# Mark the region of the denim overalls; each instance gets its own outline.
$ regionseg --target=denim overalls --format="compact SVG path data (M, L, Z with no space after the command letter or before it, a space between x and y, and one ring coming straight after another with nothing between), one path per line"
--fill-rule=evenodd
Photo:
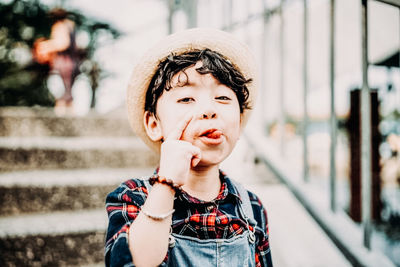
M217 267L250 267L255 266L255 230L256 222L254 218L250 200L247 191L238 183L231 180L234 185L237 189L241 198L242 202L239 206L240 215L247 224L247 231L241 235L228 239L200 239L192 237L179 235L174 233L170 234L169 246L168 267ZM250 230L249 225L252 226L253 231Z

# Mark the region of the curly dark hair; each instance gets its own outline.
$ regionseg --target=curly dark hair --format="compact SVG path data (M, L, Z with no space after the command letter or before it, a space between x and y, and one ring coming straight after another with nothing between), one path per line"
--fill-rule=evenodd
M246 85L252 81L252 79L247 79L227 60L219 53L209 49L197 50L177 55L173 54L169 55L164 61L160 62L156 71L149 85L146 95L145 110L150 112L156 116L156 105L159 97L163 94L164 90L168 91L172 88L171 81L173 76L182 71L185 75L184 70L194 65L199 61L203 63L201 67L197 68L196 71L201 74L207 74L209 73L221 83L232 89L236 94L240 107L240 111L242 114L244 109L251 109L248 101L249 95L249 91ZM187 78L182 84L179 78L177 86L183 86L187 83Z
M58 21L64 20L64 19L68 18L69 14L69 12L64 9L60 8L54 8L49 11L48 15L50 19L53 24Z

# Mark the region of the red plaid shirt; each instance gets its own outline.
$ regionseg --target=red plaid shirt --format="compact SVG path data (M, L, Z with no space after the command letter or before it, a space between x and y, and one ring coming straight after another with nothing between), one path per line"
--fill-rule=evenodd
M189 195L185 192L177 193L174 205L175 211L173 215L172 226L173 232L181 235L195 237L201 239L227 239L232 238L245 232L247 228L247 224L239 215L238 199L240 199L239 193L228 177L222 172L220 172L221 188L217 198L210 202L203 201ZM137 217L140 211L140 207L145 203L148 192L143 179L132 179L125 182L107 196L106 203L106 209L108 213L109 221L108 229L106 238L105 255L106 266L134 266L132 262L132 258L129 250L127 234L132 221ZM259 199L255 194L248 191L253 210L254 218L257 222L256 231L256 250L255 257L256 267L264 266L272 266L271 256L269 244L269 237L267 215L266 211ZM168 254L164 261L160 266L167 266Z

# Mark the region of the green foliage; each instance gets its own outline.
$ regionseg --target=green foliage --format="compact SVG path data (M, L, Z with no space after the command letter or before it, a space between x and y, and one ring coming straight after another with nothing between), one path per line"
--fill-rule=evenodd
M31 57L31 51L34 41L41 37L49 38L51 26L51 21L48 15L49 8L45 5L41 4L39 0L15 0L7 4L0 3L0 106L30 106L34 105L51 106L54 104L54 98L49 91L46 84L49 73L49 67L45 65L41 65L33 61ZM77 11L69 11L70 19L74 21L79 32L85 31L89 38L89 43L81 52L81 63L84 62L85 67L81 69L82 74L87 76L92 83L92 87L96 88L102 76L97 74L103 71L98 69L98 64L93 57L98 46L100 37L106 35L111 39L117 39L121 34L109 24L90 19ZM96 71L97 75L93 76L92 66L96 66Z

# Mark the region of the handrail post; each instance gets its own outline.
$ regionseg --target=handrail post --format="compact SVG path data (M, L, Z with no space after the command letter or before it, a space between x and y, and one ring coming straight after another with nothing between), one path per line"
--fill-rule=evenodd
M285 89L284 80L284 71L285 67L284 60L285 62L284 51L284 45L285 47L284 38L284 18L283 11L284 1L286 0L281 0L279 12L280 16L280 90L279 99L280 111L278 124L279 134L280 142L279 140L280 152L281 156L283 156L285 152L285 139L285 117L284 96L284 87Z
M173 17L175 9L175 8L174 4L175 0L168 0L168 20L167 24L168 28L168 34L172 34L173 32Z
M266 110L267 105L263 102L266 101L267 91L267 62L266 58L267 52L267 45L268 27L267 22L268 24L267 9L267 8L265 0L261 0L263 4L263 30L261 44L262 49L261 50L261 74L262 84L260 92L260 96L261 100L262 103L260 107L261 109L261 117L262 115L261 122L261 128L263 132L262 133L264 134L267 125L265 115L267 113Z
M330 206L332 211L335 212L336 210L336 150L337 128L335 106L335 0L331 0L330 3L330 110L330 135L331 139L330 150Z
M370 134L371 127L370 94L368 82L368 15L367 0L361 0L362 3L361 10L362 46L362 79L361 102L361 170L362 192L362 221L364 229L364 236L363 241L364 245L367 249L371 248L371 198L371 132Z
M307 140L308 136L308 100L307 102L308 96L308 13L307 0L303 0L304 10L303 17L304 23L303 28L304 26L303 35L303 93L303 150L303 178L304 182L309 182L309 175L308 152L308 144Z

